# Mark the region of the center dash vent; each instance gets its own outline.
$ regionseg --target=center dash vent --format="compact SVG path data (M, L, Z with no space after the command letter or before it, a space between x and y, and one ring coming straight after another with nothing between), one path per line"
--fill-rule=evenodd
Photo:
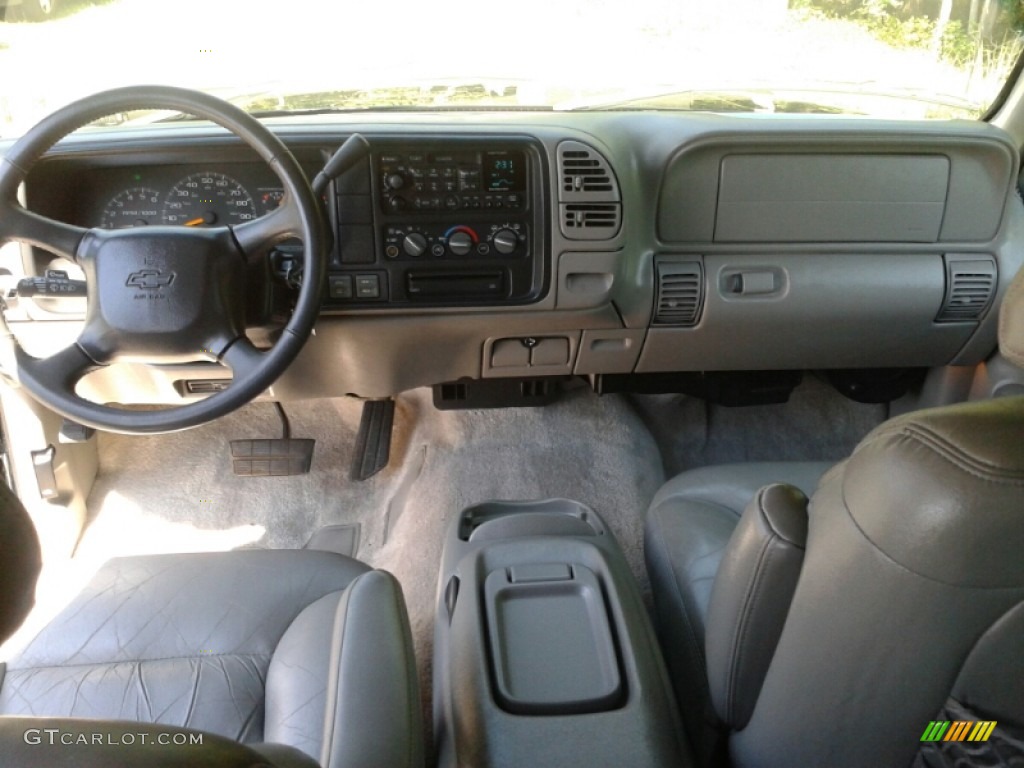
M576 203L562 205L562 228L567 237L571 237L575 239L608 239L615 236L619 230L621 210L619 204L609 203Z
M567 239L584 240L606 240L614 238L618 234L621 224L621 204L618 184L607 158L593 148L578 141L562 141L557 148L561 232Z
M967 258L946 256L946 289L945 298L936 320L940 322L949 322L977 320L990 305L995 291L997 272L995 262L990 258Z
M580 150L564 150L560 156L562 169L561 173L563 192L597 192L606 193L614 191L614 187L610 172L605 164L590 150L582 149Z
M701 261L659 261L656 265L657 291L657 304L653 324L683 327L693 327L699 322L703 303L703 267Z

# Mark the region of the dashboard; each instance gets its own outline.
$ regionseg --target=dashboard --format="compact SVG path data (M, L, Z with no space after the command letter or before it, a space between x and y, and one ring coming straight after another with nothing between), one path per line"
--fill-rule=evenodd
M336 115L273 119L267 124L286 142L311 179L346 137L358 131L371 147L365 160L332 183L323 199L334 235L320 322L301 356L270 393L281 399L349 394L382 398L413 387L458 382L586 376L599 391L656 391L669 377L686 373L905 368L976 364L993 352L998 298L1023 261L1024 217L1014 190L1018 153L1005 133L984 123L917 123L811 118L769 119L683 114L426 113L400 116ZM26 185L27 205L45 215L89 227L233 225L272 211L282 200L282 183L241 142L216 128L193 124L79 133L62 141L34 170ZM91 373L98 397L139 402L172 402L201 393L208 379L222 376L198 363L134 376L127 391L109 372ZM288 268L302 244L287 241L270 254L280 306L288 306ZM24 248L23 271L41 275L48 257Z

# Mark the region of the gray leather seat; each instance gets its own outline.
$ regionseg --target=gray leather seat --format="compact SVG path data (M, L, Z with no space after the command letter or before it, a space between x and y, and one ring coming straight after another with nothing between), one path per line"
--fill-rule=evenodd
M696 752L709 762L711 754L720 749L721 724L710 705L705 656L705 626L712 589L726 546L745 508L761 488L773 483L786 483L811 493L830 463L790 462L765 462L704 467L680 474L661 487L651 504L646 523L645 554L654 597L656 625L683 720Z
M1024 765L1024 397L1015 397L920 411L886 422L866 437L849 459L829 469L823 464L749 464L705 468L677 476L656 495L647 519L646 550L660 638L685 723L701 765L730 764L743 768L806 766L859 766ZM1020 273L1004 299L1000 329L1002 354L1024 367L1024 273ZM985 743L921 740L931 721L997 721L997 726Z
M253 755L283 764L311 764L297 750L323 766L420 766L423 762L421 714L410 633L400 588L391 575L329 551L244 551L121 558L107 562L83 591L16 657L7 663L0 687L0 714L130 721L197 730L225 738L207 740L222 749L225 743L272 744L242 755L240 766ZM79 720L61 721L63 729L82 727ZM157 760L154 753L141 751L142 764ZM84 752L69 749L67 755L81 762ZM124 750L114 753L121 763L131 762ZM200 762L212 757L182 750ZM106 730L126 727L123 723L107 723ZM40 756L20 743L23 753Z

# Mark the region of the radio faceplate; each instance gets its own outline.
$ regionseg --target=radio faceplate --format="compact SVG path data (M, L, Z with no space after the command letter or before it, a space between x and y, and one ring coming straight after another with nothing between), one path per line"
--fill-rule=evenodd
M536 141L526 137L431 137L413 138L371 137L371 155L366 163L340 178L335 185L338 243L330 269L328 305L343 307L415 304L419 306L490 305L526 303L540 299L547 288L544 237L546 217L543 152ZM359 283L372 288L358 292Z

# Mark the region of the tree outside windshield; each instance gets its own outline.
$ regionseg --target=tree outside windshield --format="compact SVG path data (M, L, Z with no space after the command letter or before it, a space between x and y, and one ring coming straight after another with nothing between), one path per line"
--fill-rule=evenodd
M585 0L525 0L501 6L476 0L441 0L417 4L325 3L320 0L174 0L55 0L51 17L34 22L33 0L0 0L0 136L18 136L44 115L74 99L111 87L152 83L171 84L212 92L251 110L270 111L398 108L694 109L721 112L791 112L913 118L979 117L999 92L1020 51L1024 6L1019 0ZM145 115L122 115L109 122L154 119Z

